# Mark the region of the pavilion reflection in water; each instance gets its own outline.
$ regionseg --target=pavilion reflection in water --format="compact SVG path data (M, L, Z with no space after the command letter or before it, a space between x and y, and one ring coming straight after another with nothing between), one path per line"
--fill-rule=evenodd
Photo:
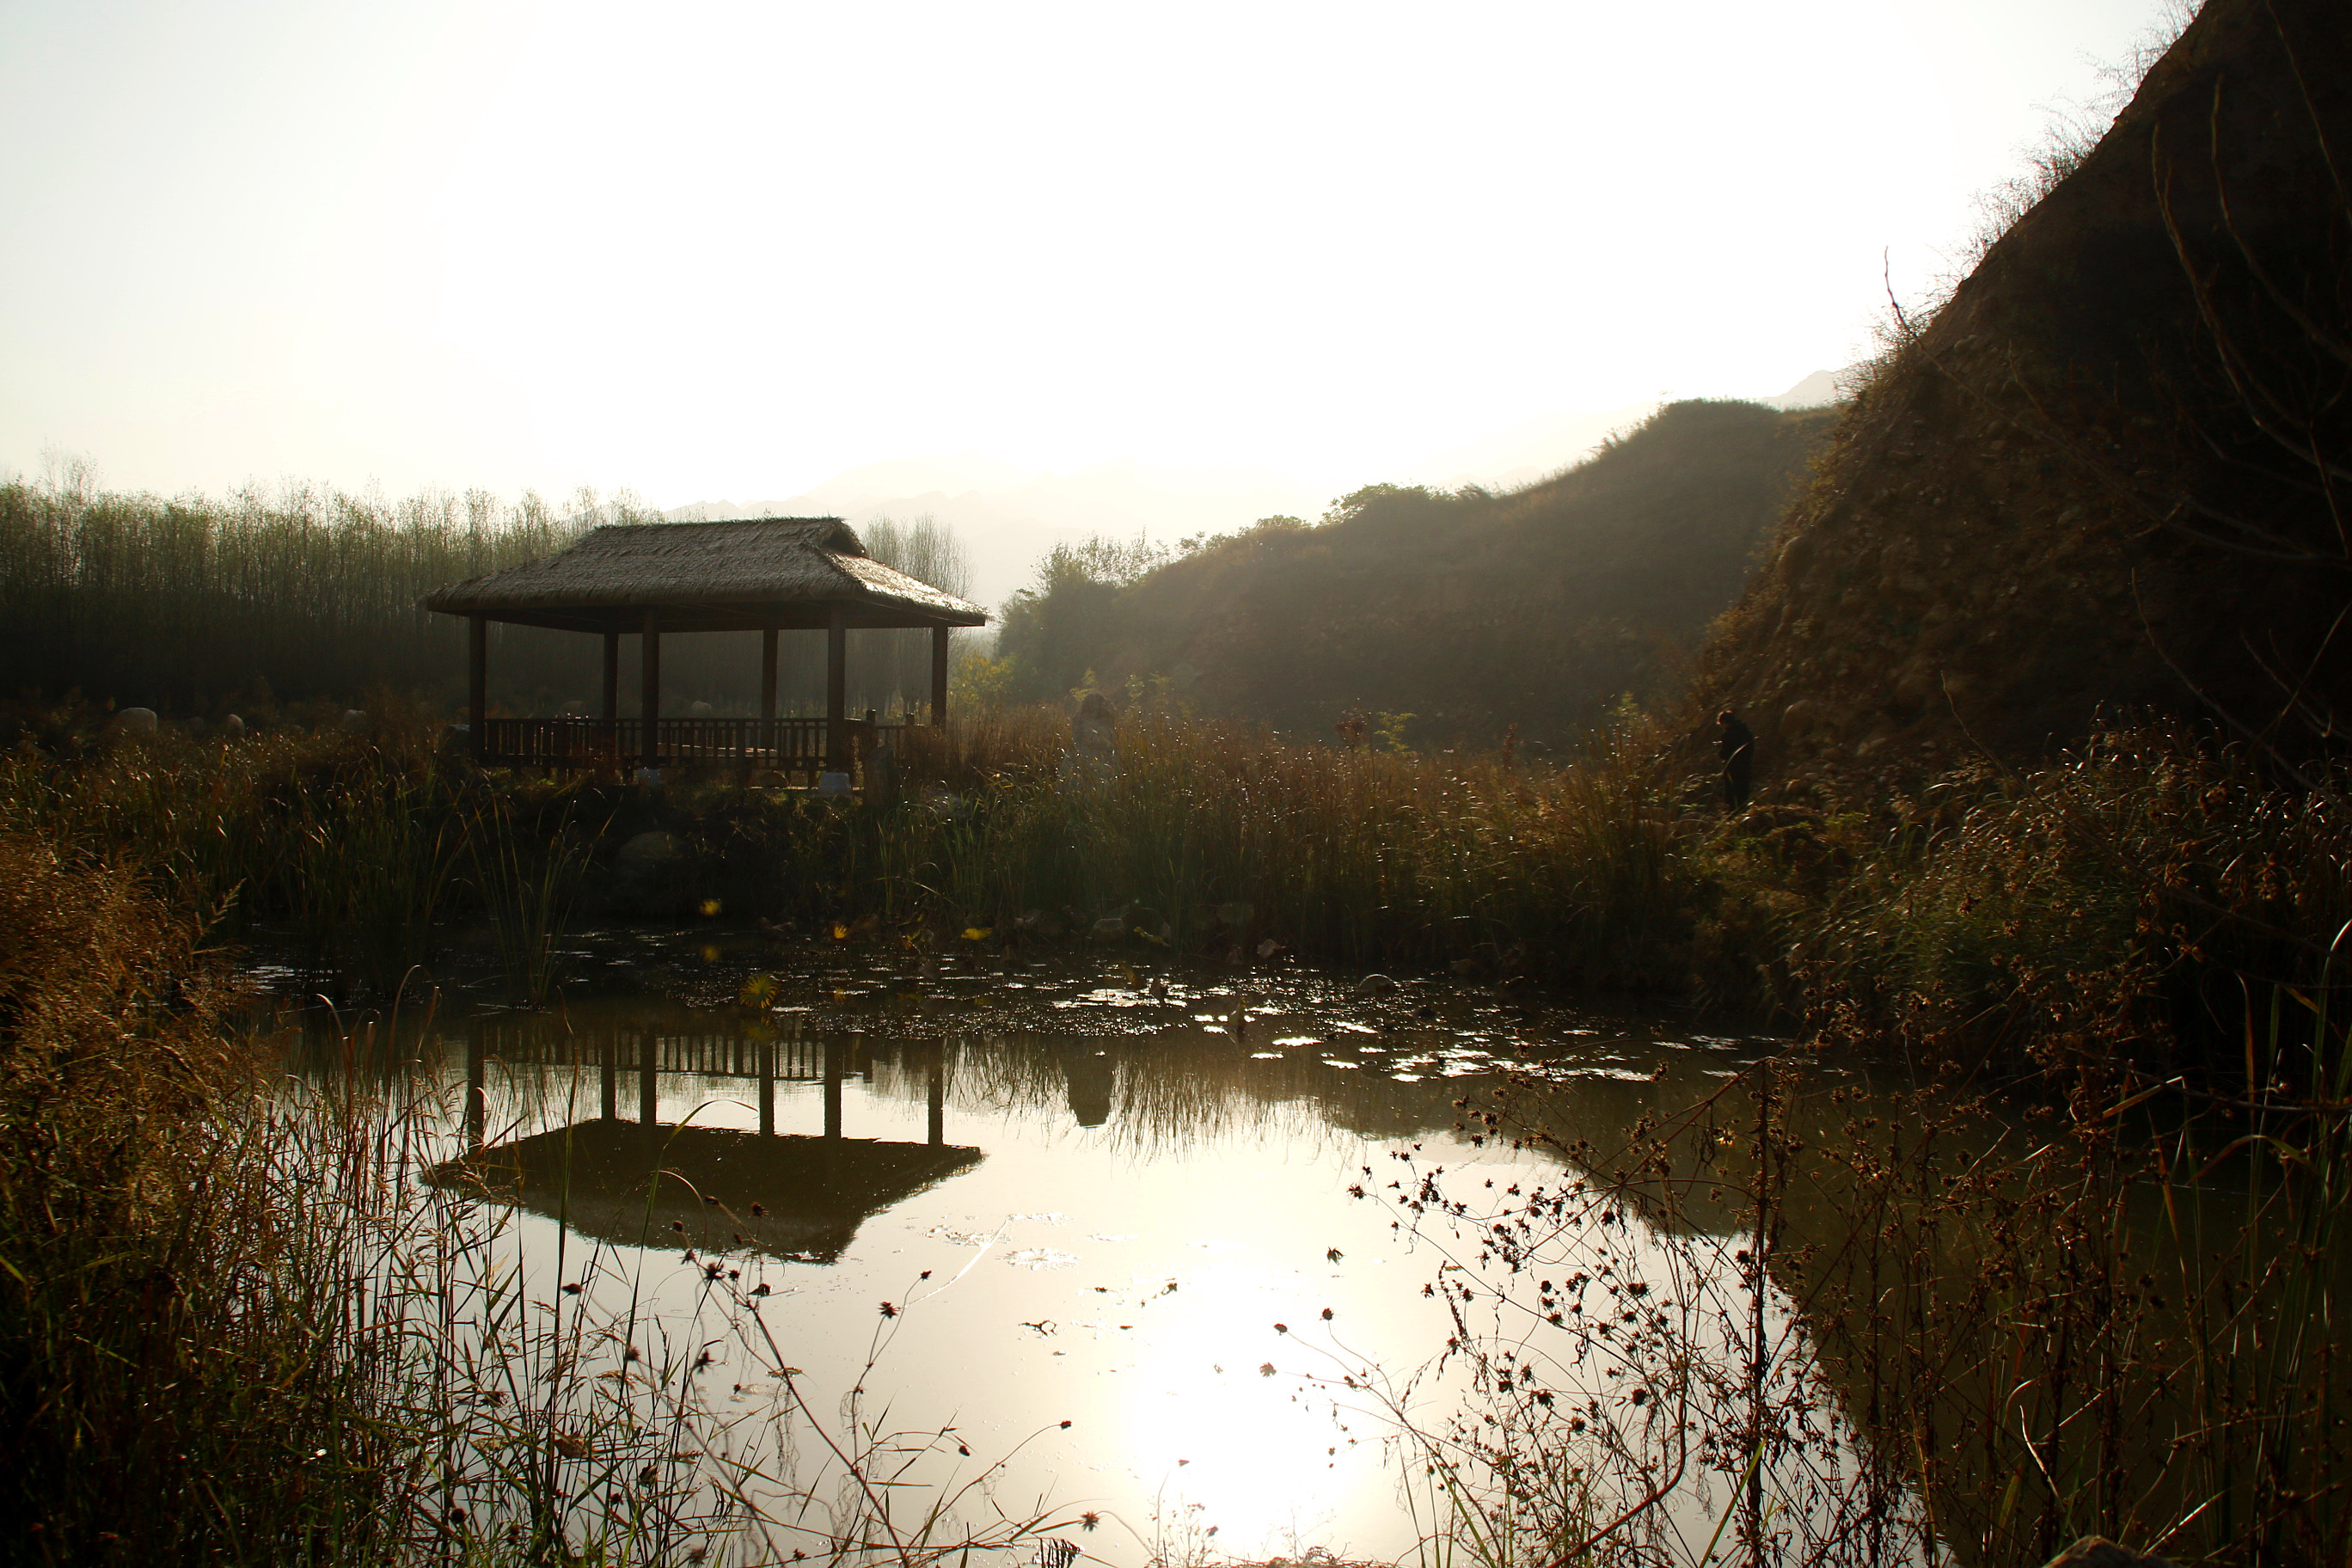
M928 1138L922 1143L845 1136L843 1126L844 1089L858 1046L850 1040L765 1037L746 1030L612 1025L587 1035L551 1035L516 1026L519 1021L480 1018L467 1029L467 1154L436 1167L426 1177L436 1184L466 1187L561 1221L577 1233L624 1245L750 1247L803 1262L837 1262L866 1218L980 1162L982 1151L945 1142L945 1057L938 1043L912 1046L901 1066L921 1071L927 1079ZM487 1140L487 1059L492 1056L598 1072L602 1101L596 1117L492 1143ZM665 1073L756 1085L759 1131L658 1121L658 1079ZM779 1084L822 1084L823 1131L817 1134L777 1131L777 1088ZM635 1119L620 1116L625 1086L635 1089Z

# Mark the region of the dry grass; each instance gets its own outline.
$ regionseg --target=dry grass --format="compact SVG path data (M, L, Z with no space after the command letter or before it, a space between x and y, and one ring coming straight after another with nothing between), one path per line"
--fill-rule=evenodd
M195 922L156 900L124 872L14 833L0 844L0 1389L5 1389L8 1512L32 1561L331 1561L368 1543L383 1450L363 1396L372 1349L351 1335L351 1309L314 1250L305 1208L272 1167L282 1132L254 1110L262 1057L224 1026L235 994L218 963L198 950Z
M961 817L900 828L898 887L940 897L950 910L1004 921L1071 925L1111 917L1186 949L1253 953L1265 942L1320 961L1356 964L1458 965L1496 977L1522 973L1598 985L1676 985L1698 879L1678 781L1648 762L1651 738L1636 724L1609 731L1570 767L1524 766L1499 753L1434 757L1379 748L1298 746L1260 730L1155 712L1129 717L1121 732L1117 766L1088 772L1061 760L1068 731L1051 709L1003 711L943 741L909 746L914 769L959 791Z
M2347 1083L2337 958L2352 846L2336 795L2284 789L2251 761L2165 729L2121 729L2033 776L1968 772L1865 811L1782 800L1727 822L1637 724L1610 731L1570 767L1298 745L1168 714L1129 716L1115 769L1073 769L1055 713L999 709L911 741L907 798L873 808L687 784L658 806L689 847L680 887L909 937L985 925L1017 942L1079 942L1108 917L1118 942L1381 963L1459 962L1475 973L1671 984L1708 965L1723 996L1781 995L1914 1072L1924 1093L1892 1125L1794 1075L1776 1081L1774 1110L1635 1129L1623 1154L1604 1158L1547 1122L1539 1084L1472 1129L1559 1140L1597 1180L1575 1208L1496 1210L1469 1266L1596 1279L1603 1258L1591 1224L1612 1202L1646 1203L1682 1247L1673 1315L1607 1348L1694 1409L1754 1374L1749 1345L1794 1342L1739 1321L1743 1243L1760 1233L1772 1289L1808 1326L1816 1360L1771 1369L1741 1428L1709 1429L1693 1475L1764 1474L1790 1500L1725 1515L1725 1542L1772 1535L1818 1556L1901 1556L1927 1537L1973 1563L2028 1563L2088 1528L2213 1557L2340 1558L2338 1372L2326 1334L2339 1268ZM295 1119L257 1110L255 1057L222 1033L226 991L181 910L238 888L412 931L481 893L440 830L469 825L530 850L558 824L636 797L495 780L458 786L397 733L103 751L68 767L24 752L6 776L0 1016L5 1020L6 1384L24 1497L70 1558L108 1532L168 1558L198 1541L278 1562L379 1540L383 1552L582 1551L644 1562L740 1533L772 1456L732 1475L727 1521L593 1479L598 1465L688 1478L666 1455L706 1451L690 1363L615 1364L619 1405L489 1403L484 1380L588 1379L632 1334L626 1319L548 1318L516 1294L489 1210L392 1179L437 1124L431 1106L339 1090ZM1497 1428L1435 1436L1422 1475L1463 1549L1498 1563L1651 1549L1667 1518L1611 1530L1645 1459L1633 1425L1602 1427L1549 1372L1528 1393L1523 1340L1464 1336L1498 1394ZM1868 1452L1772 1447L1765 1407L1802 1425L1829 1400L1860 1426ZM2046 1119L2020 1142L1984 1086L2023 1073ZM875 1516L852 1514L803 1539L817 1552L885 1551ZM709 1331L755 1334L756 1305L715 1288ZM880 1433L847 1434L835 1476L854 1476ZM147 880L100 858L147 849ZM970 1537L927 1513L924 1540ZM1495 1310L1523 1310L1498 1275Z

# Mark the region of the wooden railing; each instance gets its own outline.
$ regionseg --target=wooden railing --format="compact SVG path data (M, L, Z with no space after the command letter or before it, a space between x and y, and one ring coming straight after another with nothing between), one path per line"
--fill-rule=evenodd
M708 765L775 771L813 777L824 770L827 759L829 721L822 718L664 718L655 721L654 748L648 752L643 720L560 717L487 720L479 756L485 765L570 770ZM846 720L853 773L873 746L911 726Z
M650 1064L657 1072L821 1083L831 1078L871 1078L870 1064L862 1070L850 1064L851 1047L836 1043L829 1062L825 1041L812 1037L757 1038L746 1032L721 1033L618 1027L551 1036L532 1022L517 1027L496 1015L475 1020L469 1030L469 1048L506 1061L556 1066L614 1066L617 1070L642 1071Z

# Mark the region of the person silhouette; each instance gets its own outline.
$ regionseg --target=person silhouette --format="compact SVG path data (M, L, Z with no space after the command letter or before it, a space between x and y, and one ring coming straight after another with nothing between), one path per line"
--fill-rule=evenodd
M1755 734L1733 710L1726 709L1719 713L1717 749L1722 763L1724 794L1727 810L1738 811L1746 805L1751 794Z

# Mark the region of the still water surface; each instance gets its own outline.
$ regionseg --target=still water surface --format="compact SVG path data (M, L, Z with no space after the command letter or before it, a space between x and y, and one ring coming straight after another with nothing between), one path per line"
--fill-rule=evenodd
M642 1338L709 1352L716 1403L758 1420L783 1399L771 1361L800 1367L810 1410L831 1413L856 1384L894 1428L952 1428L965 1474L1006 1458L992 1496L1013 1513L1042 1501L1101 1516L1085 1548L1103 1559L1406 1555L1431 1524L1402 1495L1388 1416L1337 1380L1378 1366L1402 1384L1455 1332L1444 1299L1424 1291L1454 1255L1402 1213L1417 1173L1442 1168L1450 1192L1503 1191L1574 1177L1559 1158L1457 1132L1458 1100L1480 1101L1516 1068L1549 1078L1555 1131L1610 1143L1640 1116L1698 1100L1772 1047L1476 994L1427 1000L1339 977L1240 980L1163 972L1164 997L1128 964L902 963L837 957L819 973L759 969L759 952L665 933L613 933L572 955L582 980L556 1010L520 1011L457 988L380 1035L385 1058L438 1083L475 1153L440 1165L431 1181L478 1180L506 1207L526 1294L541 1302L576 1284L583 1305L633 1302ZM709 1261L724 1259L777 1351L711 1329ZM1434 1427L1463 1398L1459 1364L1412 1385L1412 1410ZM337 1072L325 1042L353 1021L313 1016L312 1072Z

